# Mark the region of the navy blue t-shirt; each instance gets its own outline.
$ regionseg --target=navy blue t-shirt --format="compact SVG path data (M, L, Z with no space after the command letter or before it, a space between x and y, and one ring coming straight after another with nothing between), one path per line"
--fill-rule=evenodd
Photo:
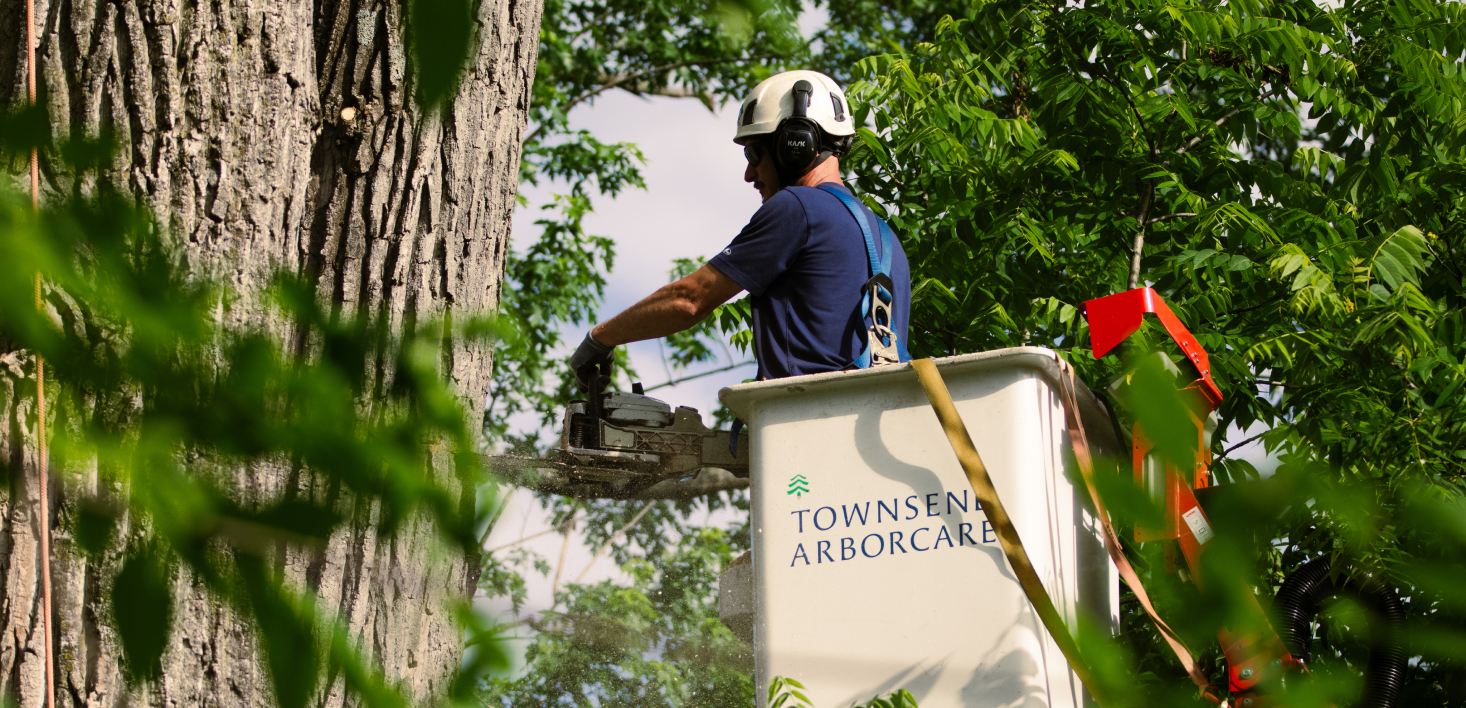
M815 187L786 187L762 205L739 235L709 263L750 292L755 348L761 378L775 378L842 370L860 355L867 343L867 326L859 311L862 288L871 275L864 239L858 222L837 197ZM909 264L898 240L893 240L890 276L895 286L894 331L904 343L908 333L910 296ZM875 215L862 205L877 246L878 259L881 240Z

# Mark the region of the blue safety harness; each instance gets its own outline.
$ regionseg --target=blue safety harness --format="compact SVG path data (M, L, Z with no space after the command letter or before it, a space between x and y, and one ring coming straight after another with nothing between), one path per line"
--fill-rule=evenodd
M842 368L849 370L912 361L905 342L895 333L892 313L895 308L894 285L890 277L890 268L895 239L892 231L886 221L877 216L881 239L879 250L864 210L854 197L832 186L820 185L820 189L838 198L856 220L862 232L871 274L869 279L863 287L860 308L862 323L869 321L866 344L859 356ZM735 418L731 427L729 451L736 459L737 442L744 422Z
M878 249L864 209L855 198L833 186L822 185L818 188L837 197L856 220L862 232L870 269L870 278L863 287L860 308L862 322L869 321L866 345L859 356L843 368L848 369L862 369L880 365L912 361L904 340L895 333L892 313L894 309L894 285L889 275L895 238L887 222L879 217L875 217L879 230L881 241Z

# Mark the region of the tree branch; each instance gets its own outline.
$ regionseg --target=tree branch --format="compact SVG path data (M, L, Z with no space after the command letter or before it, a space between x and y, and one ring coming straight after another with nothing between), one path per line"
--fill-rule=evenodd
M564 538L556 567L554 578L552 582L552 598L558 588L571 535L573 532L575 519L578 509L574 509L567 523Z
M553 533L560 531L560 527L552 527L509 543L498 546L485 552L486 554L490 554L520 545L538 537Z
M587 33L604 22L613 12L612 8L607 8L588 23L577 32L566 39L566 45L572 45Z
M1174 152L1178 155L1184 154L1201 143L1210 134L1202 134L1194 137L1181 147L1177 148ZM1243 107L1238 107L1212 122L1215 127L1220 127L1238 115L1243 111ZM1265 101L1278 95L1281 89L1277 88L1259 97L1259 101ZM1154 154L1158 157L1160 153L1158 149ZM1169 165L1169 160L1162 164Z
M1173 213L1152 218L1145 222L1148 225L1162 222L1178 218L1199 216L1197 213Z
M697 66L712 66L721 64L763 60L775 57L766 54L748 57L696 60L678 62L650 68L641 71L612 76L599 86L588 90L566 103L562 111L568 114L575 106L608 90L619 87L628 82L636 81L646 77L682 68ZM528 143L540 136L543 128L541 123L523 139L521 143Z
M728 371L750 364L755 362L750 360L730 365L720 368L676 379L670 380L666 382L645 388L643 392L647 392L661 388L676 385L685 382Z
M585 499L661 499L688 500L716 494L721 492L748 488L749 480L718 468L704 468L692 480L666 479L646 487L639 477L610 481L580 477L564 464L551 460L503 455L484 455L485 465L506 483L528 488L538 492Z
M657 502L654 500L646 502L630 521L615 532L603 543L598 547L589 563L573 582L578 585L584 577L599 559L611 543L637 524L643 517Z
M1269 431L1265 431L1253 436L1231 446L1222 452L1216 459L1219 460L1224 459L1232 452L1243 446L1255 441L1260 438Z
M1118 82L1105 71L1101 70L1097 74L1113 87L1125 100L1139 123L1141 135L1146 144L1151 150L1155 155L1157 149L1154 142L1150 138L1148 126L1133 101L1128 91L1124 90ZM1087 67L1094 67L1098 65L1088 64Z
M1153 204L1155 189L1154 185L1147 180L1141 197L1138 220L1139 224L1133 238L1130 270L1127 282L1127 290L1135 289L1139 282L1146 227L1151 209Z

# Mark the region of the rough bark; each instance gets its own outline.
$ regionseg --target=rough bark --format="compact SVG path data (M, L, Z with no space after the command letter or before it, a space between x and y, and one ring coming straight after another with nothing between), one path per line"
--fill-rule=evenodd
M257 305L267 277L282 268L314 279L324 300L343 315L363 315L398 328L441 314L482 312L498 301L539 32L540 4L531 0L482 0L477 9L476 48L455 100L439 114L426 116L413 99L400 0L212 0L36 0L40 94L59 135L114 133L123 149L103 176L153 210L197 271L224 280L242 297L225 318L291 335ZM288 550L280 560L289 579L318 592L326 607L340 612L393 681L419 702L440 695L461 654L461 640L444 605L471 593L477 579L473 560L425 552L435 541L430 522L419 519L390 539L377 536L372 507L292 475L283 463L232 471L232 488L245 501L302 493L338 504L351 520L323 549ZM119 495L82 462L53 473L54 626L59 705L254 706L274 703L256 640L248 626L181 573L175 578L176 616L162 681L134 689L124 685L105 593L119 558L87 559L71 544L68 525L80 495ZM44 692L37 578L34 381L24 353L11 352L0 365L0 464L9 475L0 522L0 690L26 708L40 706ZM0 0L0 105L15 109L25 102L24 1ZM477 344L453 342L443 347L442 370L470 408L483 405L489 382L490 352ZM42 196L90 188L56 163L44 162ZM319 705L351 704L338 677L327 677L316 700ZM65 294L51 293L51 306L66 310ZM447 455L435 461L448 480ZM103 394L91 404L118 404Z

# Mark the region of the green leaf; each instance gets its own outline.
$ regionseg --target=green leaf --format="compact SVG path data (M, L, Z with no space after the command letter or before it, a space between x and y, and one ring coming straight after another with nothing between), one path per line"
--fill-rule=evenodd
M1392 290L1400 288L1406 282L1419 284L1419 273L1425 269L1424 257L1427 250L1426 240L1420 230L1413 226L1403 226L1380 242L1375 251L1372 263L1372 272Z
M113 581L110 599L113 619L122 649L124 670L129 683L134 686L143 681L155 681L161 678L162 657L167 646L173 615L173 599L171 579L164 552L154 544L145 544L128 556Z
M408 41L414 62L418 99L423 107L429 112L437 110L454 97L469 55L470 42L477 24L472 14L473 3L469 0L410 0ZM357 21L380 22L380 13L358 13ZM359 30L356 36L364 36Z
M314 615L309 599L300 597L286 587L270 579L265 565L257 558L246 557L239 560L251 607L257 619L261 640L277 702L283 708L303 708L308 705L319 679L320 653L314 626Z
M76 506L74 533L78 547L85 553L91 556L99 556L106 551L115 533L116 519L114 511L108 506L91 497L83 497Z

